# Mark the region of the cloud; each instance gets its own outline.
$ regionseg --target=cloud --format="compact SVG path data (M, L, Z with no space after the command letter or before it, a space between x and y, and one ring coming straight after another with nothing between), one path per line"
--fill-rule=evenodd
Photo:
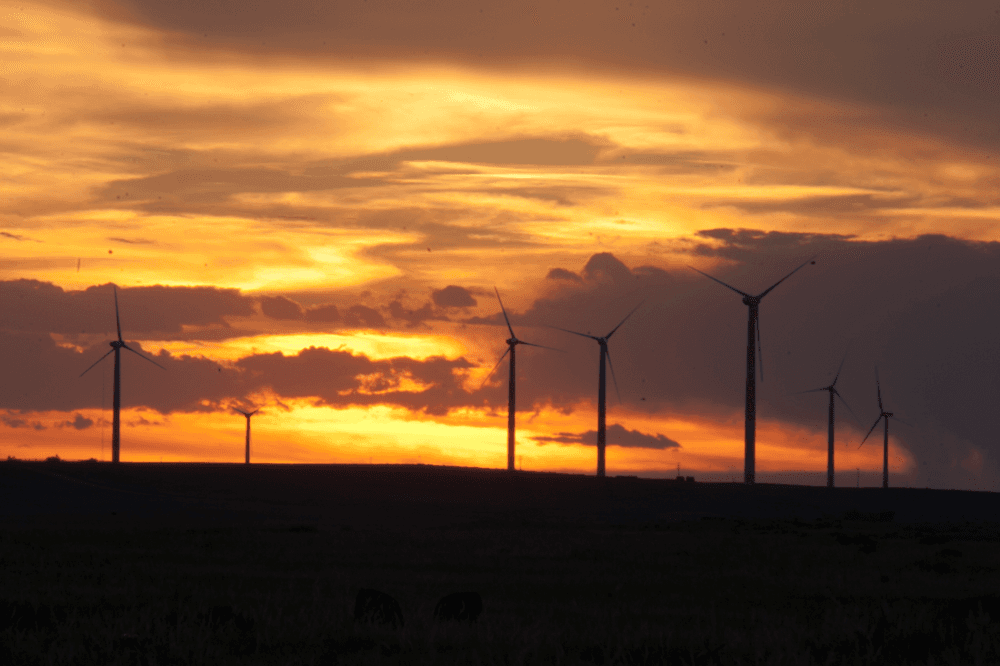
M260 299L261 309L264 315L273 319L286 320L296 320L303 319L304 315L303 308L297 303L283 296L265 296Z
M462 287L453 285L450 285L442 289L432 291L432 299L435 304L440 307L451 308L460 308L475 307L477 302L468 290Z
M612 254L607 252L602 252L592 256L582 270L583 278L589 281L623 282L632 277L632 273L629 268Z
M403 321L410 327L418 326L428 320L434 319L447 320L444 316L436 314L429 303L416 310L406 309L399 300L395 300L390 303L388 307L390 315L395 319Z
M989 131L998 87L991 64L996 60L998 8L983 0L964 4L962 13L929 4L917 13L905 0L891 0L861 13L840 4L817 9L807 5L771 0L740 6L684 0L666 5L618 5L588 0L569 13L562 5L519 2L502 6L451 0L433 5L323 5L312 2L259 2L238 11L223 3L206 6L193 0L165 3L148 0L105 0L93 4L97 12L111 20L132 22L159 31L150 45L205 61L279 58L341 65L346 61L451 63L463 66L517 69L546 62L614 76L625 70L643 76L728 81L739 87L791 91L837 102L844 108L863 105L918 131L952 135L972 145L985 137L995 149L998 137ZM578 147L568 138L564 150L543 151L528 143L499 149L484 141L465 153L441 151L445 159L491 159L518 163L536 158L579 164L591 158L586 145ZM774 115L794 117L796 111L777 105Z
M71 421L64 421L59 424L58 427L71 427L77 430L83 430L88 428L95 424L93 420L82 416L81 414L76 414L75 418Z
M577 274L564 268L552 268L546 276L547 279L558 280L565 280L575 282L582 282L582 278Z
M308 308L305 310L304 317L306 321L313 322L331 323L339 321L341 317L337 307L333 304L326 304Z
M40 421L31 421L12 415L9 411L5 414L0 416L0 422L11 428L31 428L37 431L45 430L47 428Z
M382 329L388 327L383 317L377 310L360 304L356 304L347 309L344 318L345 323L352 327L361 327Z
M637 430L629 430L618 424L611 424L606 427L606 443L610 445L634 448L644 448L661 450L682 447L679 443L661 434L648 434L642 433ZM597 446L597 430L591 430L583 433L570 433L564 432L551 436L533 436L532 439L542 445L550 443L567 444L579 444Z
M50 283L23 279L0 282L0 309L6 313L0 327L4 330L72 335L113 331L115 327L114 299L111 285L93 286L81 291L67 291ZM180 333L188 328L213 326L227 328L226 316L249 316L253 314L254 299L234 289L222 289L210 287L181 287L152 286L148 287L118 287L118 297L123 334Z

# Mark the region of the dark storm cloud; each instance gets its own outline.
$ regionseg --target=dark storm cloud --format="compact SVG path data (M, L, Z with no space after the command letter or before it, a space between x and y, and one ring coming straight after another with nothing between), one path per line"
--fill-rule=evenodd
M304 312L302 306L295 302L283 296L265 296L260 299L261 309L264 315L273 319L286 320L299 320L304 318Z
M24 279L0 282L0 310L5 313L0 328L5 330L75 335L83 333L105 333L115 330L115 306L111 285L93 286L81 291L66 291L50 283ZM163 333L181 333L183 326L227 326L225 316L249 316L253 314L253 299L234 289L222 289L210 287L180 287L151 286L147 287L118 287L118 299L123 332L136 334Z
M570 9L559 3L497 3L448 1L432 5L366 2L322 3L311 0L259 2L249 5L209 4L188 0L166 3L149 0L105 0L94 5L110 20L125 20L163 30L156 44L179 53L208 60L289 57L342 64L346 59L450 61L492 67L518 67L540 62L571 63L589 71L679 75L802 92L821 98L876 105L895 122L996 149L995 106L1000 89L995 73L1000 9L986 0L964 3L960 12L945 4L924 3L917 8L902 0L873 4L843 3L814 4L779 0L738 4L693 0L635 5L589 0ZM796 109L775 108L776 117L795 117ZM810 130L823 131L815 122Z
M909 484L951 487L991 487L1000 482L1000 445L995 444L992 402L1000 392L1000 356L993 337L1000 328L1000 310L990 305L1000 290L1000 245L933 236L875 242L830 235L715 229L698 234L705 241L688 249L697 255L722 259L721 264L703 269L738 289L759 294L814 254L817 265L807 265L768 295L760 306L763 381L757 383L758 419L776 419L815 431L817 449L826 444L826 395L795 393L828 384L845 354L847 359L837 387L863 422L857 425L846 411L838 411L837 444L856 446L877 415L873 367L878 363L887 407L916 428L893 424L891 428L918 462ZM545 328L550 325L600 336L614 328L636 303L644 303L609 341L609 350L624 409L666 414L696 414L709 421L742 418L746 361L747 309L738 294L686 268L672 272L631 270L615 257L594 255L584 282L548 281L551 292L524 312L509 312L517 334L533 342L566 349L566 355L533 350L519 358L518 404L563 406L596 397L599 349L593 341ZM975 486L962 464L976 448L983 455L984 467ZM619 409L609 370L608 415ZM482 323L504 326L501 319L483 316Z
M636 430L629 430L618 424L611 424L606 427L606 444L611 445L634 448L644 448L661 450L672 448L680 448L681 444L661 434L646 434ZM592 430L582 433L559 433L554 436L533 436L532 439L543 445L547 443L597 445L597 430Z
M462 287L453 285L449 285L439 290L434 290L431 295L434 303L439 307L452 308L462 308L473 307L477 305L476 301L468 290Z

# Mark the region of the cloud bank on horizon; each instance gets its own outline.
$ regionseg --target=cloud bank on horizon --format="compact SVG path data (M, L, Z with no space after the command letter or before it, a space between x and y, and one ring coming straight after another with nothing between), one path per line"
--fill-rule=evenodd
M1000 138L994 114L1000 92L994 72L1000 9L976 2L959 11L900 2L816 7L773 1L744 6L689 1L653 6L591 1L571 13L552 3L496 6L484 3L260 2L234 9L225 3L100 0L86 6L54 0L1 5L10 19L0 51L11 66L0 120L5 136L0 155L9 186L0 205L0 305L3 309L0 441L23 446L26 433L90 436L102 424L100 374L72 379L102 353L111 330L109 284L119 285L124 336L169 369L157 377L123 360L126 400L136 424L179 422L222 442L222 414L233 403L256 399L299 414L317 407L330 413L309 427L329 437L387 409L397 452L413 446L421 423L455 431L466 422L492 437L504 427L507 374L485 376L502 352L506 329L492 290L498 287L519 336L567 353L526 350L518 356L519 443L545 462L589 447L597 367L596 346L549 327L604 333L637 304L643 304L609 344L622 402L609 401L609 419L634 470L672 469L678 454L712 470L741 455L745 308L734 294L686 268L694 265L742 289L763 289L814 253L820 258L769 295L760 309L765 382L758 386L759 415L773 423L771 466L819 470L825 463L825 409L816 396L794 393L826 382L847 354L840 389L864 422L872 407L875 362L880 365L887 402L916 427L893 426L894 465L910 484L993 488L999 480L989 407L997 389L989 297L996 293ZM838 413L838 441L852 442L871 426ZM860 466L882 457L865 448L842 459ZM560 469L590 469L563 457Z

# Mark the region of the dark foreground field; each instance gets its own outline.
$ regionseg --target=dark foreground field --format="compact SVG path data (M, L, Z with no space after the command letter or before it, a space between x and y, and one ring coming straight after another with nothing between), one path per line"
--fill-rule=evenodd
M266 466L0 462L0 663L189 664L477 663L486 664L1000 664L1000 561L995 521L1000 502L996 494L908 489L834 489L764 485L709 484L413 466ZM406 618L402 628L353 621L354 600L359 588L377 588L397 598ZM477 623L435 620L434 603L447 592L479 591L485 608Z

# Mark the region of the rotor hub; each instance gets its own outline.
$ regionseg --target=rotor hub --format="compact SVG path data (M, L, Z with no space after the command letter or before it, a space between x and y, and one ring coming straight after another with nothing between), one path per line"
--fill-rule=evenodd
M513 337L509 339L506 342L509 346L513 346L519 343L520 341Z
M125 345L123 343L119 341L116 340L114 341L109 342L109 344L112 348L117 349Z

